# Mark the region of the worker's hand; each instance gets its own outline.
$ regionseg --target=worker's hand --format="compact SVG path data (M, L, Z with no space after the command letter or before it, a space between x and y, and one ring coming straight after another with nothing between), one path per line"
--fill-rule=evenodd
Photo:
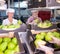
M34 21L30 23L33 25L34 25L38 24Z
M14 37L14 32L9 32L9 36L10 38Z
M46 46L40 45L40 47L38 49L45 52L45 54L54 54L53 51L54 53L54 49Z
M45 52L47 54L53 54L54 50L55 49L45 46L45 43L44 46L42 43L44 43L44 42L40 43L39 41L37 44L38 46L37 50L38 49Z
M27 24L36 25L37 25L37 24L34 20L31 22Z
M52 40L48 42L53 43L59 44L60 42L60 40L57 38L53 36L51 36Z

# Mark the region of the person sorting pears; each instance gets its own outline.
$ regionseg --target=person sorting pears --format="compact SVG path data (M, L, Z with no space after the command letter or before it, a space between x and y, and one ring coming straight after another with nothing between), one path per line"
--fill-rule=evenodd
M40 42L37 42L38 48L36 48L45 52L45 54L54 54L54 49L50 47L45 46L46 42L44 41ZM57 38L53 36L51 36L52 40L48 42L55 44L58 44L56 45L60 46L60 39Z
M32 11L32 16L29 17L26 23L29 24L34 24L40 22L42 22L41 18L38 17L38 12L40 11L36 10L32 10L31 13Z
M17 24L17 20L13 18L15 11L14 9L9 8L9 10L8 8L6 12L8 16L8 18L4 20L3 21L2 25L8 25L13 24Z

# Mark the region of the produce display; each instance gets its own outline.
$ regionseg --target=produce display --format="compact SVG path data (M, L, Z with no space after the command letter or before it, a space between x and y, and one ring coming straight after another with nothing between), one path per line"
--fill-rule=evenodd
M51 41L52 41L51 35L52 36L53 36L59 39L60 39L60 33L56 31L54 32L42 32L38 34L36 34L34 43L37 48L38 46L37 42L38 44L39 42L44 45L48 42ZM56 44L53 45L58 48L59 46Z
M19 19L17 23L18 24L12 25L14 24L4 25L0 25L0 29L7 30L13 30L19 28L20 28L20 27L22 23Z
M0 54L14 54L19 52L20 51L19 46L17 42L17 41L16 37L10 38L4 37L6 38L0 38Z
M37 26L41 28L48 28L52 26L52 23L50 21L46 20L46 21L38 23L38 25Z

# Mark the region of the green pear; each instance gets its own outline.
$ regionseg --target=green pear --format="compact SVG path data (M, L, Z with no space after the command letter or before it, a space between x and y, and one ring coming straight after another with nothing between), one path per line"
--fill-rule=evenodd
M3 25L0 25L0 29L2 29Z
M20 20L18 20L18 24L22 24L22 21Z
M4 51L7 47L7 42L3 42L0 46L0 51Z
M36 26L41 27L42 27L43 23L40 23Z
M4 54L14 54L14 51L12 50L7 49Z
M1 28L3 29L7 29L7 25L5 25Z
M36 39L44 39L44 35L38 34L36 35Z
M51 41L52 40L51 36L47 35L45 37L46 42L47 41Z
M39 23L39 19L35 19L34 21L35 23Z
M53 32L53 34L56 38L60 38L60 34L57 32Z
M12 42L11 41L8 45L8 49L13 50L15 48L15 44Z
M3 39L1 37L0 39L0 43L2 43Z
M0 54L4 54L1 50L0 53Z
M52 32L48 32L46 36L45 37L46 42L47 41L51 41L52 40L51 36L53 36Z
M15 26L13 25L11 25L7 28L15 28Z
M43 27L46 27L47 25L47 23L45 21L43 24Z
M46 43L47 42L40 40L42 39L36 39L34 42L34 43L37 49L38 48L39 48L40 43L41 45L45 45Z
M14 44L17 44L17 39L15 38L13 38L12 41Z
M40 34L44 36L46 36L46 32L41 32Z
M17 45L14 50L16 51L14 52L20 52L19 46Z
M9 43L11 40L11 38L7 38L7 37L3 39L3 41Z

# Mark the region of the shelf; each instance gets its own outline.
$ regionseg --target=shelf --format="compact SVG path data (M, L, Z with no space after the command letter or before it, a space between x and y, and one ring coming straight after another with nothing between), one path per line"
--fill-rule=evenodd
M43 7L35 8L31 8L28 10L35 9L39 10L42 9L60 9L60 6L54 6L50 7Z

